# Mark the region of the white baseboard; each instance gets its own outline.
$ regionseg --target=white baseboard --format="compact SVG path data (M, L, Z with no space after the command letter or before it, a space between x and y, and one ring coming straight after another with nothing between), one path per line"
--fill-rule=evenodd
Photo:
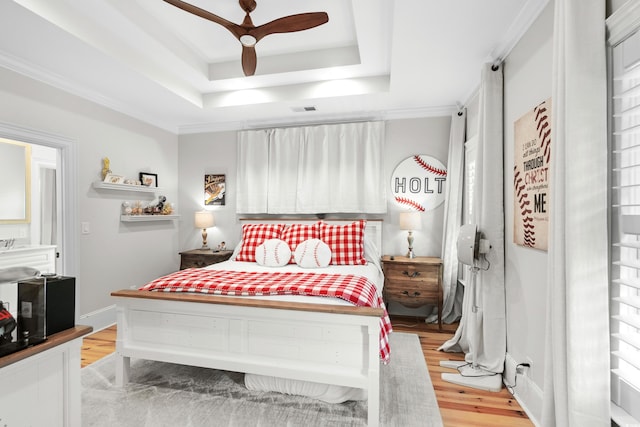
M104 329L116 323L116 305L111 305L83 315L81 315L78 323L84 325L91 326L94 332Z
M503 380L506 385L510 386L514 397L518 402L534 425L539 426L542 414L543 391L526 373L520 374L516 373L517 362L507 353L505 363L505 371L503 375Z

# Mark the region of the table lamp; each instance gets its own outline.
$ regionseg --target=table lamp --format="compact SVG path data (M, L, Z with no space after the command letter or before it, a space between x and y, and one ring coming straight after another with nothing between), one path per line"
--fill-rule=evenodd
M195 212L195 217L194 222L195 228L202 229L202 239L203 243L201 249L209 249L207 242L207 228L214 226L214 219L213 212L206 210Z
M400 227L401 230L408 230L408 251L406 256L409 258L415 258L415 255L413 251L413 243L414 239L412 233L415 230L420 230L422 227L421 217L419 212L401 212L399 217Z

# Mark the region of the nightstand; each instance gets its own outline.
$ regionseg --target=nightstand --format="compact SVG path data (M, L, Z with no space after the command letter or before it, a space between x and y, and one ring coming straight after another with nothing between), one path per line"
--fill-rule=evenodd
M442 307L443 301L442 282L442 259L434 257L422 257L408 258L404 256L392 256L384 255L382 260L385 279L383 291L383 295L386 305L390 301L394 301L408 308L417 308L429 304L438 305L438 321L439 331L442 327Z
M199 268L224 261L228 260L231 256L233 252L231 251L224 251L214 252L209 249L196 249L180 252L181 258L181 263L180 268L181 270L189 268Z

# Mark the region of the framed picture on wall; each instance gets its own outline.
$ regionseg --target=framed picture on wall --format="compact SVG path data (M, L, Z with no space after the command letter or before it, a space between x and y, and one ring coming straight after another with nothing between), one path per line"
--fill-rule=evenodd
M150 187L158 187L158 179L157 174L150 173L146 172L140 172L139 175L139 181L140 179L142 185Z
M224 206L226 197L226 182L224 174L206 174L204 177L204 202L205 206L213 206L215 205Z

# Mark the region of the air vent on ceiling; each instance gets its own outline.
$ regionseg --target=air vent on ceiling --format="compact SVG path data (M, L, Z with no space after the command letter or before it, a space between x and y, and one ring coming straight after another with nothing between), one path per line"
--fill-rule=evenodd
M307 112L316 111L316 107L314 106L306 106L302 107L292 107L292 110L295 112Z

